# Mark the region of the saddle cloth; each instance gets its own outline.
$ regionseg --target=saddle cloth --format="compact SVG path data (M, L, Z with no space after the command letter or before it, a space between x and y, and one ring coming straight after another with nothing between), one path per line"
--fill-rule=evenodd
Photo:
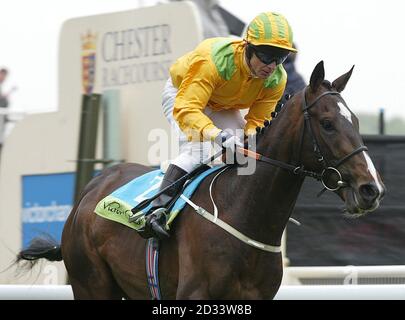
M126 184L120 187L100 201L95 208L95 213L104 218L120 223L138 231L143 229L145 225L145 215L151 207L151 204L143 210L136 214L137 219L131 223L128 218L132 216L131 209L138 205L142 201L155 195L158 191L164 175L162 171L159 169L147 173L134 179ZM183 191L183 195L190 198L199 185L208 175L221 169L224 165L213 167L205 171L189 182ZM175 218L184 207L186 203L182 198L179 198L172 207L166 219L166 229L169 230L171 224Z

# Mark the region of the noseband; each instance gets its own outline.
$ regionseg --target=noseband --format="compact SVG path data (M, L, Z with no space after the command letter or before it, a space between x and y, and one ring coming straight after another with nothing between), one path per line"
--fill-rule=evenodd
M256 160L268 163L272 165L277 166L292 172L297 175L310 177L320 181L324 187L320 194L322 194L324 190L335 191L348 185L347 183L343 181L342 175L338 168L340 166L352 157L360 152L367 151L367 147L363 145L357 148L350 153L339 160L335 161L328 161L323 155L318 142L311 125L309 110L313 107L324 97L330 95L335 95L340 97L343 102L344 100L337 91L326 91L316 98L311 104L307 105L306 94L307 89L305 89L303 93L304 97L303 96L302 110L304 117L304 123L300 139L300 142L298 151L299 159L298 163L301 163L301 155L304 142L305 132L307 127L313 146L313 150L318 161L322 166L323 168L321 173L306 170L302 164L295 166L276 160L268 158L262 155L244 149L243 152L246 156L254 157ZM338 178L336 185L332 186L328 184L327 179L330 174L336 174Z

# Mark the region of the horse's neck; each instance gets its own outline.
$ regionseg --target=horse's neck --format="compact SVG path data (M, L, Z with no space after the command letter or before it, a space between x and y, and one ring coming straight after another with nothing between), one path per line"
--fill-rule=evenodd
M286 224L294 206L303 182L303 179L285 170L263 162L256 162L256 171L251 175L234 175L229 190L231 198L246 199L242 201L238 201L232 206L237 213L230 213L230 215L236 216L241 226L249 229L249 233L254 236L256 240L273 244L279 243ZM259 141L257 151L266 156L290 164L294 162L293 155L293 150L297 148L297 143L298 129L291 130L291 120L286 113L283 119L278 119L272 128L268 128L264 135Z

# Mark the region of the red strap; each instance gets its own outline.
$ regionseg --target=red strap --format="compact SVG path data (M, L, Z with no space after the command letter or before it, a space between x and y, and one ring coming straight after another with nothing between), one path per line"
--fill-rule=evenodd
M248 157L258 160L260 160L261 156L261 155L257 153L247 149L241 148L237 148L238 152L242 153L243 154Z

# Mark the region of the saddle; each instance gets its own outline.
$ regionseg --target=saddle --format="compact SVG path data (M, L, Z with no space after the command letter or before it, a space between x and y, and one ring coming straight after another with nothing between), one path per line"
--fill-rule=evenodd
M98 215L106 219L120 223L137 231L143 238L148 238L152 235L145 228L146 217L151 208L150 199L157 195L164 173L159 169L147 173L134 179L126 184L120 187L104 198L98 203L94 211ZM216 166L211 168L207 166L202 169L197 171L194 176L190 176L184 185L183 189L178 194L174 196L167 206L167 214L161 219L165 219L165 229L169 232L171 224L186 204L186 201L181 198L181 195L190 198L204 179L211 174L220 170L224 166ZM142 204L142 209L138 211L135 209ZM149 205L144 206L145 202Z

